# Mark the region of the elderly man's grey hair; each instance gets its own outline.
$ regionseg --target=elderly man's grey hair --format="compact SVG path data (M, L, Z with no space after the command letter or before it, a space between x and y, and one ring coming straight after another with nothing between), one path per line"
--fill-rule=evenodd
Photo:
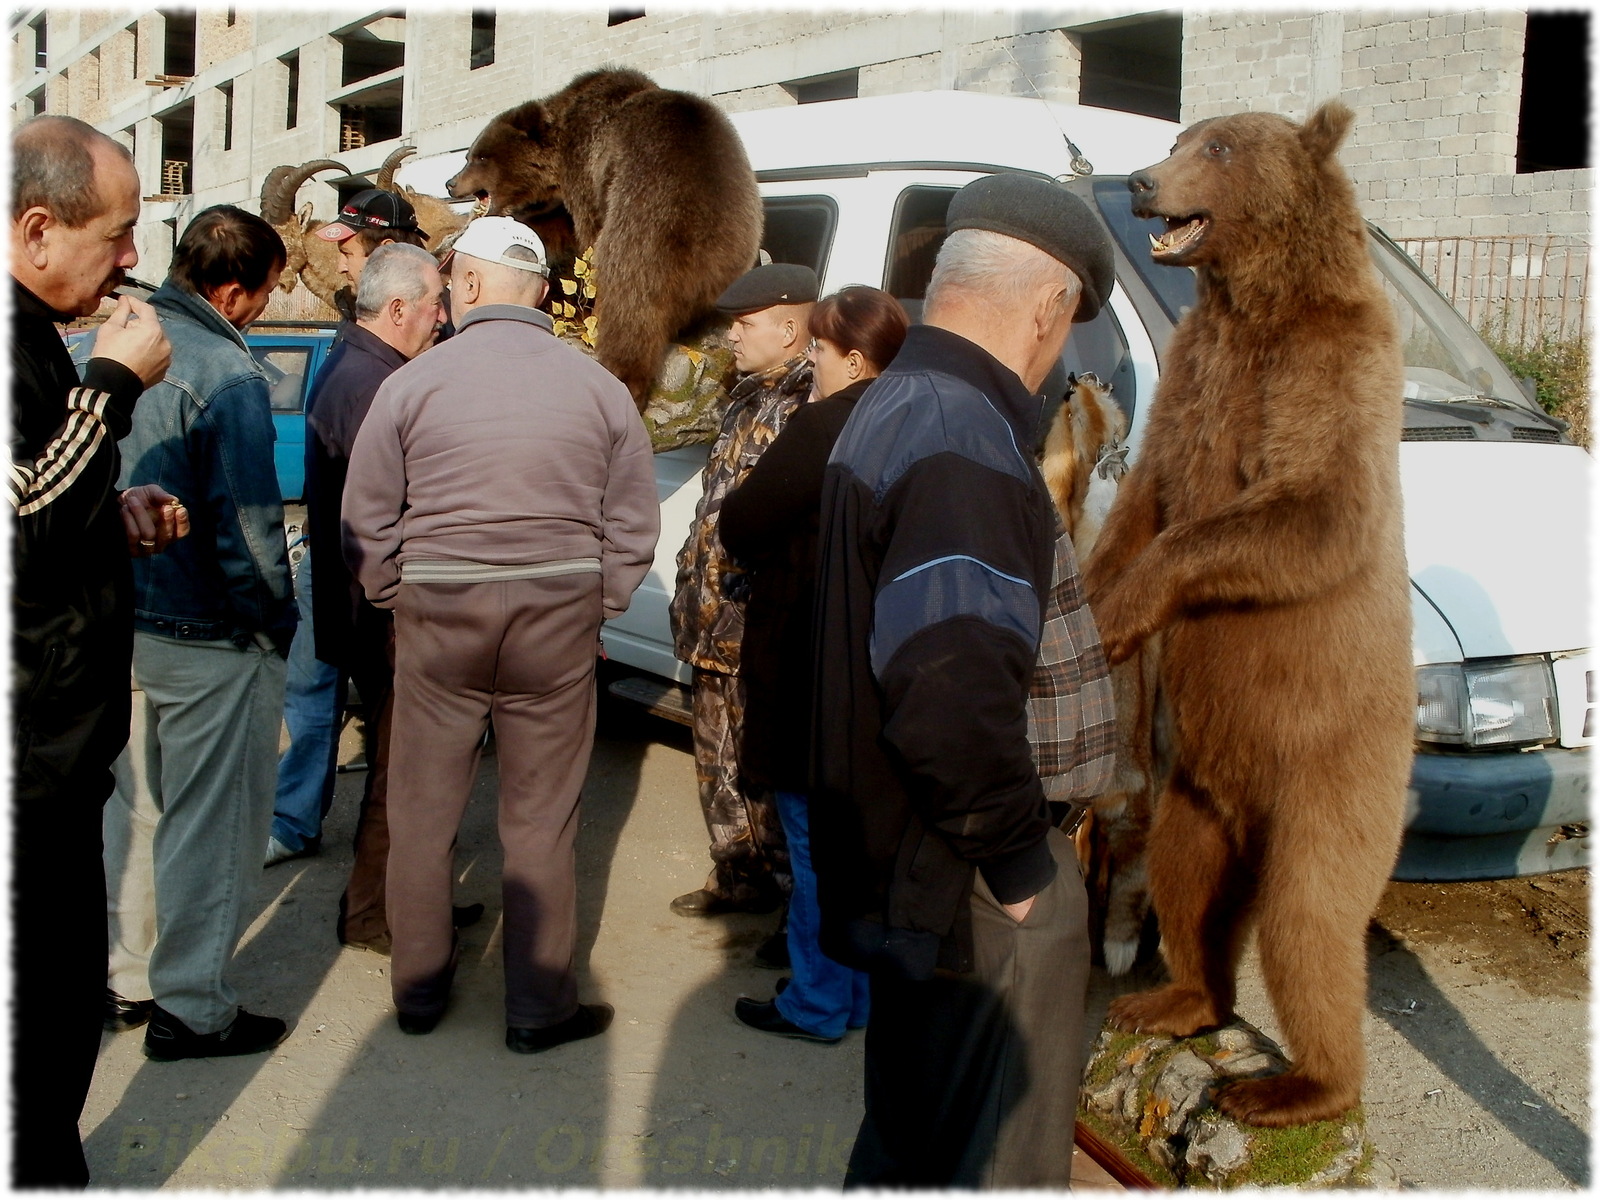
M421 301L428 291L426 268L438 266L434 256L421 247L400 243L387 243L375 250L367 260L357 288L355 310L357 320L369 320L379 315L391 301L397 298L413 304Z
M926 308L935 308L953 292L967 293L1002 308L1021 303L1037 289L1046 286L1063 289L1063 311L1075 308L1082 285L1074 272L1054 257L1026 242L988 230L962 228L950 234L941 246L927 290Z

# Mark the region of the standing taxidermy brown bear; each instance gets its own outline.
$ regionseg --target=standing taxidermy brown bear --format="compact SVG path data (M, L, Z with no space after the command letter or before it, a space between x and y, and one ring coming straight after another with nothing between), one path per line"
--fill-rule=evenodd
M607 69L587 73L544 100L527 102L492 119L469 148L466 166L447 184L452 196L487 198L489 213L509 215L535 226L562 204L569 210L579 249L593 245L596 277L596 358L628 387L642 411L670 339L713 311L715 297L756 262L764 219L755 179L737 132L722 112L703 98L660 88L637 70Z
M1335 152L1354 118L1347 107L1328 103L1300 127L1276 115L1244 114L1201 122L1182 133L1169 159L1129 178L1135 213L1168 223L1151 250L1157 262L1198 269L1198 303L1175 330L1138 462L1125 479L1084 577L1109 660L1119 663L1159 630L1160 685L1171 712L1175 759L1151 832L1148 868L1171 984L1115 1001L1110 1019L1123 1029L1186 1035L1230 1019L1243 932L1254 922L1266 984L1295 1063L1286 1075L1232 1083L1217 1098L1225 1113L1264 1126L1334 1118L1358 1101L1364 1074L1365 929L1395 862L1411 759L1415 699L1398 467L1403 367L1394 318L1370 259L1365 226Z

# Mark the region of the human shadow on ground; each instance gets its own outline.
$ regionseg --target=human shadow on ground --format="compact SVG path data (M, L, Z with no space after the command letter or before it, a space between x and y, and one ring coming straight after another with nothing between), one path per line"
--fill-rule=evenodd
M1548 1161L1561 1175L1577 1186L1586 1187L1590 1180L1588 1134L1501 1062L1432 979L1423 963L1384 927L1374 922L1369 930L1369 958L1384 957L1384 970L1369 973L1368 1010L1383 1020L1524 1145Z
M606 1129L611 1105L611 1038L600 1037L534 1056L513 1054L504 1045L503 903L497 756L491 739L460 826L456 854L456 903L483 902L487 910L479 923L463 931L449 1005L437 1028L425 1036L406 1036L394 1022L386 960L369 954L372 987L361 995L338 1034L349 1038L324 1086L297 1090L297 1106L276 1130L270 1157L247 1184L294 1188L337 1189L388 1187L433 1189L498 1188L538 1185L595 1186L604 1163L587 1155L581 1143ZM574 954L580 1002L608 999L588 968L601 923L617 842L639 795L642 766L656 723L606 695L600 679L596 743L584 784L579 818L577 938Z

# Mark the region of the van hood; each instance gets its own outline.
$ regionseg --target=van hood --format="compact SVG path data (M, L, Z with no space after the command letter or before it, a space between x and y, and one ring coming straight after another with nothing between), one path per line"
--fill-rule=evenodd
M1577 446L1505 442L1402 443L1401 470L1408 565L1412 582L1451 627L1466 659L1561 652L1590 646L1588 622L1590 455Z

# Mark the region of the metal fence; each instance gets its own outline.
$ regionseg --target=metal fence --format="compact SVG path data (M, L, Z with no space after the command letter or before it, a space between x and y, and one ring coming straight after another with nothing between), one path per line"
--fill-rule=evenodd
M1493 237L1439 237L1396 239L1475 329L1488 329L1506 341L1526 347L1546 337L1563 339L1581 334L1587 327L1589 246L1557 235Z

